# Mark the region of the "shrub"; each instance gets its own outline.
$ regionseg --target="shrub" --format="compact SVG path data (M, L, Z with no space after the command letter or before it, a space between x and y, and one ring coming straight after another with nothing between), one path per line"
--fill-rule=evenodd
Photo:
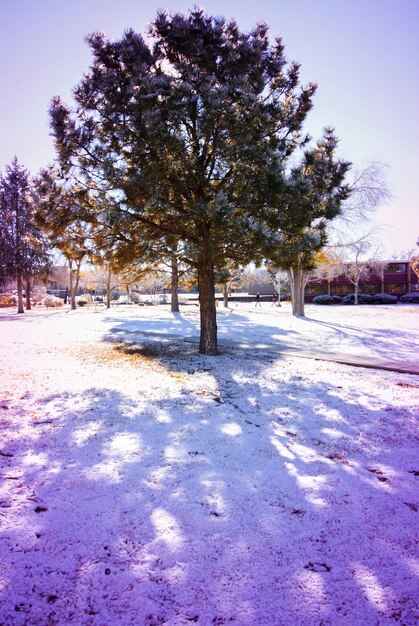
M77 303L77 306L82 307L84 306L88 303L86 299L79 298L76 303Z
M117 303L120 304L133 304L131 297L127 295L122 295L117 299Z
M397 304L397 296L394 296L389 294L383 293L378 293L380 294L375 294L372 296L373 300L373 304Z
M373 296L369 294L362 294L358 295L358 302L361 304L372 304L373 302Z
M339 296L335 295L320 295L314 297L312 302L316 304L327 305L337 304L341 302L342 300L343 299Z
M404 295L400 297L400 302L407 303L419 303L419 292L411 292Z
M43 298L39 304L41 304L47 307L59 307L63 306L63 301L62 299L52 295L49 295L44 298Z
M130 295L130 297L133 303L135 304L139 304L140 301L140 297L138 293L136 292L131 292Z
M41 302L47 295L46 288L44 287L34 287L31 294L31 299L34 304L41 303Z
M0 304L6 306L11 305L15 305L17 302L17 297L9 294L3 294L1 295L0 296Z
M374 297L369 294L358 293L358 304L372 304L373 302L373 298ZM342 304L354 304L355 300L355 294L349 294L342 299Z

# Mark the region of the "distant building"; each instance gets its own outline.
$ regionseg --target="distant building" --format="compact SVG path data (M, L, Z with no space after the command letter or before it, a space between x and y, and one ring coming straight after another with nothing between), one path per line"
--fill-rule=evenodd
M31 279L32 288L39 286L40 287L44 287L49 291L60 290L65 292L69 284L69 271L68 266L64 265L60 266L54 266L49 275L45 278L37 278ZM14 278L6 282L1 286L0 292L6 293L10 293L16 290L16 279Z
M419 291L419 279L410 266L408 260L394 260L382 263L382 271L376 270L371 272L368 278L360 280L358 289L359 293L375 294L378 293L385 293L399 297L407 293L412 292ZM344 274L342 274L329 280L325 278L311 278L307 283L305 293L305 302L311 302L316 295L336 295L343 296L354 293L354 286Z

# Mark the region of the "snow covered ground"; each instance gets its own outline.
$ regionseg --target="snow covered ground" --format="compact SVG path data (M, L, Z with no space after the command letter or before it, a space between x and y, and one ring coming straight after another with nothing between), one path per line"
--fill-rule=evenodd
M419 399L419 376L352 367L285 355L251 347L247 350L223 346L219 357L197 355L197 346L184 338L198 336L198 308L189 306L176 316L165 307L126 307L104 310L32 311L20 316L0 310L0 624L4 626L85 626L232 625L239 626L413 625L418 623L419 563L417 548L419 468L417 418ZM242 304L218 315L219 339L414 361L418 352L419 306L307 307L306 319L292 318L288 304L278 309L264 303L261 309Z

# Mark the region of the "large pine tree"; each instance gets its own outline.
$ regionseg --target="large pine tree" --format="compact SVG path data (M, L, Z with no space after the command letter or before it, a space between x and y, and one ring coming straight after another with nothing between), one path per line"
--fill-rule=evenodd
M223 267L228 260L247 261L257 254L271 191L271 179L280 175L287 160L302 143L301 131L316 86L299 87L298 65L286 61L281 38L270 43L267 25L259 24L249 33L241 33L236 22L208 16L199 8L186 15L159 13L149 29L154 46L149 47L141 36L130 30L117 42L108 41L101 33L87 38L93 53L93 64L75 91L76 108L72 110L55 97L51 107L52 126L61 167L68 173L72 170L99 194L111 194L118 200L119 216L125 227L130 220L150 239L175 238L183 243L188 260L198 271L201 319L200 353L211 354L217 353L216 312L214 298L214 267Z

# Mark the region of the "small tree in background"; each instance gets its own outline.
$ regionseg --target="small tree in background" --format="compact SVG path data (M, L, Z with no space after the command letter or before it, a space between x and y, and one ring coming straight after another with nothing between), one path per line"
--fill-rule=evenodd
M36 205L36 219L38 224L47 234L53 246L57 248L66 259L69 269L69 280L70 302L72 310L76 309L76 295L79 283L82 262L86 260L92 252L92 245L93 237L92 232L95 221L93 208L94 200L85 187L73 181L63 180L55 168L51 167L42 171L35 181L34 192L34 201Z
M372 257L378 255L371 255L371 250L373 243L373 235L369 232L362 237L357 241L347 245L345 248L345 253L347 260L345 261L343 256L340 257L338 268L339 273L345 276L354 287L354 304L358 305L359 284L364 281L368 280L369 276L376 275L380 277L381 282L383 282L382 274L386 264Z
M185 251L183 243L176 239L170 239L170 245L166 246L162 246L160 256L161 254L160 262L161 266L167 269L170 273L170 278L168 282L168 287L171 293L170 304L172 313L179 313L179 288L183 280L189 281L190 262L185 259Z
M283 270L277 268L268 263L266 265L271 284L273 285L275 290L278 295L278 306L281 306L281 300L290 298L291 292L289 273Z
M413 255L410 259L410 266L418 277L419 279L419 255ZM419 237L417 241L417 246L419 246Z
M415 256L410 259L410 265L413 270L418 277L419 279L419 256Z
M285 270L289 273L293 316L304 316L304 291L310 272L314 269L318 252L323 249L327 241L327 225L341 213L343 202L349 197L349 190L345 182L345 177L350 167L349 163L338 159L336 155L337 139L331 129L325 129L323 137L314 148L306 150L301 163L295 166L279 188L278 202L282 202L281 211L273 211L271 224L272 236L265 254L269 265L276 268Z
M159 270L152 270L147 273L142 280L138 282L137 287L141 293L149 295L153 304L160 304L165 298L165 291L168 281L169 276L165 271Z
M215 272L215 282L219 287L223 295L223 303L225 308L228 308L229 300L233 288L241 288L250 283L253 276L253 272L249 276L249 271L245 268L232 263L230 263L222 269Z
M114 275L109 265L102 258L98 263L98 264L88 268L83 273L83 280L90 288L94 289L96 295L104 295L106 298L106 305L109 310L110 307L111 293L121 285L121 280L119 276ZM93 263L98 260L94 257L93 257L92 261Z
M12 276L16 276L16 287L18 295L18 313L24 313L23 294L24 280L26 280L26 304L30 309L30 284L31 278L47 274L51 266L50 261L48 243L35 222L31 191L31 184L28 171L19 165L16 156L10 165L7 165L5 175L0 177L0 275L3 280Z

